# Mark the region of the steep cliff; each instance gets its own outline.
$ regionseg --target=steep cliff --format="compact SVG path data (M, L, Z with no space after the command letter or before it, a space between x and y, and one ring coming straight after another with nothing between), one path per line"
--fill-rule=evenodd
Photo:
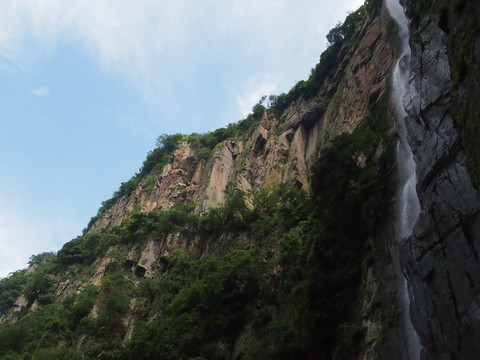
M295 181L303 188L308 189L308 170L319 151L334 137L343 132L351 133L370 113L373 106L380 101L386 90L393 59L391 45L385 41L389 19L385 9L375 5L374 12L366 18L362 18L358 28L346 44L332 44L331 48L338 47L333 64L326 69L327 75L314 96L299 96L294 93L306 82L301 82L291 91L293 99L286 109L273 105L271 110L264 113L260 120L245 136L223 141L216 145L210 158L200 159L197 150L187 138L179 144L168 163L159 174L154 171L145 175L130 195L120 198L91 225L88 232L96 232L105 227L117 226L135 209L146 211L168 208L182 200L181 193L187 192L200 213L225 202L225 186L231 181L240 190L247 191L253 187L262 187L275 182ZM147 182L154 187L147 191Z
M396 26L383 1L370 0L327 35L329 46L307 80L298 82L290 92L258 102L246 120L206 134L162 136L138 173L106 201L81 236L65 244L58 254L41 254L32 258L31 266L0 282L0 357L126 359L130 358L303 359L355 358L370 359L473 359L480 348L480 263L480 216L478 144L480 103L473 101L480 92L477 74L480 51L478 37L479 12L469 1L404 1L410 32L409 90L402 102L392 97L391 76L400 52ZM399 236L397 225L401 159L394 156L400 134L394 120L399 106L406 110L406 133L416 165L416 190L421 212L406 240ZM410 338L419 338L420 349L414 349Z
M475 29L480 22L480 14L473 2L463 1L451 2L437 1L420 6L416 3L407 4L412 21L410 28L416 39L411 41L412 57L411 91L419 97L411 97L406 105L411 145L413 149L417 166L418 183L417 188L422 211L411 236L402 251L402 262L410 285L412 300L411 309L413 322L421 339L427 358L472 359L478 357L480 335L479 298L480 265L478 261L479 247L480 201L476 186L477 181L479 105L473 100L479 90L479 81L475 74L478 69L480 51L478 33Z

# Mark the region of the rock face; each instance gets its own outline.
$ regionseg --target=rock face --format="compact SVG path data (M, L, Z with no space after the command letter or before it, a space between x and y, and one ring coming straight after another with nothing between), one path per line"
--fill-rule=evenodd
M318 95L306 100L301 97L278 116L271 112L265 114L261 122L244 140L228 140L216 147L210 160L199 160L198 155L187 141L182 142L160 174L151 174L141 181L130 197L123 197L94 223L89 232L95 232L118 225L134 210L148 211L168 208L189 196L197 205L197 211L201 213L226 201L224 191L227 183L231 182L240 190L247 191L254 186L265 186L273 182L294 181L301 187L308 188L308 168L321 148L329 143L330 139L342 132L350 132L370 113L370 109L388 89L388 78L393 62L393 51L391 45L385 41L389 19L386 9L379 2L365 22L352 43L344 46L338 57L340 63L336 71L326 80ZM155 184L151 188L152 178ZM149 180L150 188L146 185Z
M461 16L479 16L467 1L422 1L404 0L407 14L412 20L410 27L411 65L410 96L406 102L408 139L417 165L417 191L422 210L411 235L400 249L392 249L393 228L386 224L372 241L379 250L373 265L364 272L360 301L365 343L361 359L402 359L406 357L400 329L395 321L385 326L379 312L398 319L397 296L398 284L392 262L392 252L399 252L401 269L407 280L410 297L410 317L423 347L421 359L475 359L480 350L480 198L472 178L471 152L466 148L461 127L456 118L460 103L471 94L480 94L478 82L471 79L479 74L468 74L469 62L462 76L454 76L453 60L461 50L455 50L455 40L463 30ZM307 99L300 97L279 114L266 112L258 125L244 139L230 139L218 144L208 160L202 159L188 141L182 142L160 174L152 173L142 179L130 197L122 197L89 228L91 233L118 225L134 211L164 210L189 198L196 203L196 211L201 214L225 201L225 190L231 185L243 191L277 182L292 181L299 187L308 188L308 169L318 153L338 134L354 130L388 91L389 79L395 58L393 46L388 39L391 22L385 6L378 0L353 41L340 50L336 70L328 76L316 95ZM155 274L154 264L178 248L185 248L188 243L177 234L169 234L165 238L146 241L143 245L132 245L126 257L126 267L138 277L149 277ZM107 262L100 259L100 266L91 281L99 284ZM472 62L479 60L480 42L475 34L475 51ZM380 339L386 330L387 341L383 345ZM393 129L393 116L385 116L387 120ZM74 287L65 285L65 293L74 291ZM480 105L476 104L475 112L480 113Z
M411 236L402 250L401 259L411 292L411 317L424 349L424 357L430 359L476 359L480 350L480 267L479 259L480 241L480 197L473 184L468 162L454 117L457 112L455 94L452 89L452 63L448 53L448 44L455 41L440 27L442 21L435 17L436 9L432 8L427 15L419 18L411 23L412 74L410 82L411 93L419 94L406 104L408 114L407 125L410 137L409 141L417 164L417 191L421 206L421 213ZM419 12L414 3L409 8L410 14Z

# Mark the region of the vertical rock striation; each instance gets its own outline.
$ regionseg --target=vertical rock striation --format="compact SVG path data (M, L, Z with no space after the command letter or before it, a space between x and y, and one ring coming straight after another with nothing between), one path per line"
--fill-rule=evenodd
M478 260L480 245L480 197L473 184L470 168L459 134L459 129L454 119L457 111L455 94L452 85L452 63L448 49L449 43L456 42L441 28L442 18L436 16L438 8L432 7L429 12L421 12L419 4L408 2L409 15L416 15L411 25L412 38L410 44L412 52L411 62L410 93L417 93L406 105L409 140L417 165L417 190L422 210L411 235L403 245L401 257L403 269L407 277L411 293L411 318L426 351L425 357L429 359L470 359L477 358L480 348L480 264Z

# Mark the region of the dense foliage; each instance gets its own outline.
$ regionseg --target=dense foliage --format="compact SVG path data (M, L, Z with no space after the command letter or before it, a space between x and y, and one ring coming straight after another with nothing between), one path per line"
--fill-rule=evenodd
M385 125L375 113L350 135L339 135L322 153L312 168L311 195L289 183L275 184L265 188L256 188L247 193L240 191L231 182L226 189L227 200L223 206L211 209L203 217L193 212L194 204L187 201L169 209L134 214L116 228L78 237L65 245L56 255L44 254L33 260L38 267L32 274L14 273L0 284L15 292L9 297L5 295L5 310L22 287L29 303L43 305L0 330L0 357L7 359L53 358L112 359L214 359L231 358L233 353L237 359L345 358L355 353L361 345L362 332L354 313L353 293L357 290L364 260L374 251L366 240L381 217L385 194L384 183L392 165L388 150L378 157L376 149L389 146ZM158 260L159 277L155 279L134 276L125 265L125 253L129 247L149 239L161 239L172 232L191 240L190 247L204 252L207 245L210 253L199 258L196 251L179 250ZM61 301L53 302L53 291L65 273L71 271L81 273L89 268L98 256L110 259L100 286L91 285ZM123 341L128 326L125 315L136 323L130 341ZM81 354L74 350L81 341ZM131 298L136 299L132 308Z
M0 314L6 312L11 309L14 303L21 293L26 281L25 270L21 270L10 274L10 276L0 280Z
M324 84L325 80L334 74L338 67L339 63L339 55L344 45L350 43L353 39L356 30L365 20L372 7L379 1L377 0L368 0L357 10L349 14L343 23L340 22L327 34L328 48L321 54L319 63L311 70L311 74L306 81L301 80L287 93L283 93L277 96L271 96L270 101L271 107L279 112L283 112L290 104L301 97L308 99L316 95Z
M0 316L17 321L0 323L0 359L11 359L337 359L354 358L362 344L364 336L354 300L366 262L376 250L368 240L383 217L385 202L389 195L385 185L393 167L392 145L385 119L387 94L377 102L370 116L352 133L339 135L323 150L311 169L310 194L292 183L274 183L267 187L242 191L232 182L225 187L226 202L200 216L188 197L170 209L147 212L136 211L119 226L90 234L86 233L65 244L56 254L46 253L31 258L32 272L19 271L0 281ZM155 150L150 153L137 174L102 205L97 216L101 215L120 199L131 194L142 180L148 188L149 176L162 170L180 142L186 140L197 150L200 160L209 158L215 146L227 139L246 135L264 114L263 98L244 121L204 134L160 136ZM330 32L328 38L330 45L308 81L300 83L286 95L270 98L271 111L280 111L299 96L312 97L334 68L340 48L353 36L355 28L365 20L366 10L374 1L367 1L365 5ZM147 241L164 242L169 238L181 239L179 249L165 256L159 255L152 267L154 275L135 272L125 256L131 250L144 246ZM9 310L21 292L28 304L19 311ZM105 273L101 282L90 283L94 272L103 265ZM78 282L66 284L66 279Z

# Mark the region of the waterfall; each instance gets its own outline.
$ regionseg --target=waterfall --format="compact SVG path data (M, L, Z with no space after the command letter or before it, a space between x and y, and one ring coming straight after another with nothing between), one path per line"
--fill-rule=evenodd
M400 43L399 57L393 73L392 84L392 98L395 105L395 125L399 138L396 151L398 168L399 184L397 197L396 226L396 240L398 246L412 234L413 228L420 212L420 206L416 190L416 166L411 148L407 140L407 131L405 125L405 119L407 115L404 105L404 101L409 94L410 60L410 54L408 21L398 0L386 0L387 7L391 16L398 25L398 35ZM395 259L397 271L399 297L402 314L403 330L409 360L420 360L421 347L420 340L411 322L409 311L410 299L407 280L400 268L399 259Z

